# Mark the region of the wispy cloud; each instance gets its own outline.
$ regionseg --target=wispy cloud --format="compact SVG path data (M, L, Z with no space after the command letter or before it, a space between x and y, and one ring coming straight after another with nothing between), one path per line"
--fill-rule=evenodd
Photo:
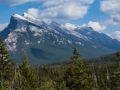
M107 20L106 23L109 24L116 25L120 25L120 8L119 10L120 4L120 0L105 0L101 1L100 7L101 11L102 11L108 14L109 16L110 14L110 20Z
M39 2L44 0L0 0L0 4L5 4L11 6L15 6L24 4L28 2Z
M120 41L120 31L116 31L111 34L106 34L109 36L114 39L116 39Z
M89 5L93 3L95 1L93 0L57 0L59 1L53 0L47 0L45 1L44 1L43 5L39 8L34 8L34 10L39 10L39 11L38 15L39 14L37 18L41 19L47 22L52 21L50 20L60 21L64 21L75 20L81 18L82 18L86 15L89 8ZM27 12L31 10L31 9L30 7ZM34 12L36 11L31 11Z
M0 24L0 31L1 31L9 24L7 23L3 23L5 24Z

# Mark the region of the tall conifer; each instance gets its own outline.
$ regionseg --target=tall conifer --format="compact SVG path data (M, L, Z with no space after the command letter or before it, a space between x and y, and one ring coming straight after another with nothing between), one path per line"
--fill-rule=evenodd
M26 53L24 53L22 60L22 62L19 67L20 73L22 80L22 86L23 90L36 90L38 87L38 80L37 75L28 64L28 61Z
M112 74L110 78L110 86L111 90L120 90L120 52L118 50L116 53L115 65L114 68L111 69Z
M0 85L2 89L4 85L7 86L5 83L7 83L4 81L11 81L11 80L13 76L13 71L14 63L12 61L6 48L5 45L1 39L0 42L0 77L1 85Z
M89 74L89 70L85 64L84 64L82 59L80 59L80 54L77 49L76 47L73 52L74 56L71 57L72 60L70 60L74 62L71 62L68 66L67 71L66 69L64 78L66 82L66 86L67 86L69 90L92 90L92 80L93 80Z

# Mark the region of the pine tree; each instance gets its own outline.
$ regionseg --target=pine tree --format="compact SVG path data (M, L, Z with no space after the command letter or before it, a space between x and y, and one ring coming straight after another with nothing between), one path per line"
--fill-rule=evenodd
M28 61L26 53L24 53L22 60L22 62L19 67L20 73L22 80L22 89L25 90L36 90L38 86L38 79L37 75L28 64Z
M40 88L40 90L57 90L55 89L56 83L56 82L50 79L47 79L46 82L44 82Z
M120 52L118 50L116 53L115 66L115 67L118 71L120 68Z
M71 60L79 60L81 55L80 54L77 48L74 48L73 53L75 55L71 57Z
M57 68L57 73L55 77L54 76L55 80L54 80L56 83L55 90L68 90L66 86L66 83L63 78L64 74L63 70L65 70L61 67L60 66L58 70Z
M15 67L15 72L14 73L15 73L14 78L12 82L11 88L12 90L22 90L22 82L21 82L21 75L20 75L19 69L17 67ZM17 65L16 65L17 66Z
M80 54L76 48L75 48L73 52L74 56L71 57L72 60L70 61L74 61L73 62L69 64L67 70L66 69L64 79L66 82L66 86L67 86L69 90L92 90L92 80L93 80L91 76L90 77L90 73L89 70L85 64L84 64L82 59L80 59Z
M116 53L115 65L114 68L111 69L112 74L111 72L110 82L110 86L111 88L109 89L114 90L120 90L120 52L118 50Z
M6 82L8 83L9 80L10 82L13 76L13 70L14 64L11 59L7 50L4 43L3 44L2 40L0 40L0 75L1 85L0 85L2 89L5 83L5 87L6 85L7 87Z

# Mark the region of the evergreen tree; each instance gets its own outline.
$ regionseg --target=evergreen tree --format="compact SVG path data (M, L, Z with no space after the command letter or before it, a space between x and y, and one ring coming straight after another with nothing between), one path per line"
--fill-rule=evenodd
M34 72L33 72L32 68L28 65L28 61L26 53L24 53L22 60L22 62L19 67L20 72L22 80L22 89L25 90L36 90L38 86L38 78L36 73Z
M69 64L69 65L66 71L65 70L65 74L64 78L66 82L66 86L67 86L69 90L92 90L92 80L93 80L91 76L89 75L91 75L89 71L89 70L85 64L84 64L82 59L80 59L80 54L76 48L75 48L73 52L74 56L72 57L71 58L73 62Z
M115 66L112 68L111 69L112 74L111 72L110 82L110 86L111 90L120 90L120 52L118 50L116 53Z
M56 86L55 85L55 90L68 90L66 86L66 82L65 82L63 77L64 75L63 69L64 70L63 68L59 68L57 71L57 74L55 78Z
M55 88L56 84L57 83L50 79L47 79L46 82L44 82L42 86L41 85L40 90L57 90Z
M2 89L4 86L4 85L7 86L6 83L7 81L7 85L9 80L10 82L13 76L13 70L14 64L11 59L7 50L4 43L3 44L2 40L0 40L0 79L1 85L0 85Z
M79 60L81 55L80 54L77 48L74 48L73 53L75 55L71 57L71 60Z
M120 68L120 52L118 50L116 53L115 66L115 67L118 71Z
M14 78L12 82L11 89L14 90L22 90L22 79L18 68L16 66L15 68L15 74Z

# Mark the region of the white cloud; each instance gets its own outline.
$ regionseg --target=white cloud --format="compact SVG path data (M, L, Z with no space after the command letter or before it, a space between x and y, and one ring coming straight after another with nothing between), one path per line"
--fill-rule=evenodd
M77 5L78 5L82 4L81 5L85 4L83 5L88 4L90 4L94 2L94 0L57 0L59 1L53 0L46 0L46 2L42 5L45 7L51 7L61 5L65 3L69 3L67 4L72 3L77 3Z
M30 8L30 9L27 10L29 11L25 12L32 16L36 18L40 17L39 16L39 10L34 8Z
M102 25L101 26L99 22L95 22L89 21L88 24L89 27L91 27L96 31L102 31L106 29L107 27L108 26Z
M9 24L7 23L3 23L5 24L0 24L0 31L1 31Z
M47 22L53 20L58 21L56 20L61 21L59 20L63 21L74 20L81 18L82 18L86 15L89 8L89 5L93 3L95 1L93 0L56 0L58 1L54 0L0 0L0 4L6 4L10 6L15 6L24 4L29 2L33 3L34 2L43 2L39 4L43 4L38 8L32 8L28 9L27 13L31 14L33 16L43 20Z
M107 20L106 23L116 25L120 25L120 8L119 10L120 6L120 0L104 0L102 1L101 2L100 7L101 11L102 11L108 14L109 16L110 14L110 20Z
M58 21L62 21L75 20L81 18L82 18L86 15L89 8L89 5L93 3L95 1L93 0L57 0L59 1L53 0L46 0L40 8L42 10L39 10L39 19L41 19L48 22L52 20ZM28 12L30 9L27 11Z
M111 34L106 34L109 36L114 39L116 39L120 41L120 31L115 31L115 32Z
M73 30L76 28L83 27L92 27L94 31L98 31L97 32L105 30L107 27L106 25L102 25L98 22L95 22L89 21L88 24L83 24L80 26L74 25L76 24L67 23L64 25L62 25L68 29Z
M47 22L50 22L51 20L60 21L64 21L75 20L81 18L82 18L86 15L89 8L89 5L93 3L95 1L93 0L57 0L59 1L53 0L16 0L18 1L14 0L3 0L5 1L0 0L0 4L6 4L10 6L15 6L24 4L28 2L39 2L44 1L40 4L43 4L38 8L32 8L28 9L27 13L36 18L38 18Z
M40 0L0 0L0 4L6 4L10 6L14 6L21 5L28 2L38 1L42 1Z

